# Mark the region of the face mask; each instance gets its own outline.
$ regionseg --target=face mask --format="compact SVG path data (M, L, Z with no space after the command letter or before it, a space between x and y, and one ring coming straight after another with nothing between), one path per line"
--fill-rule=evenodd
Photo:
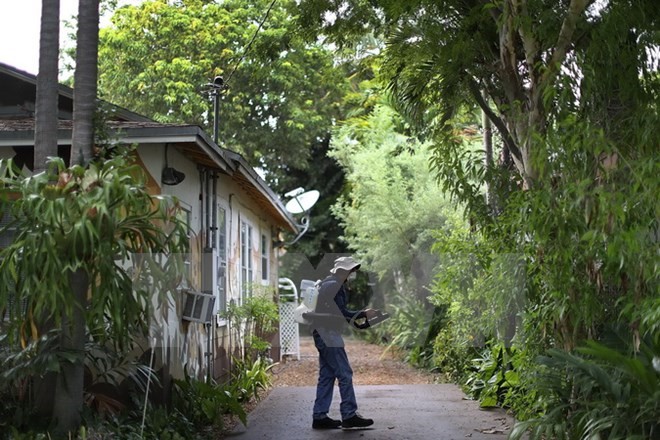
M355 272L351 272L348 277L348 280L352 281L356 279L357 275L357 273Z

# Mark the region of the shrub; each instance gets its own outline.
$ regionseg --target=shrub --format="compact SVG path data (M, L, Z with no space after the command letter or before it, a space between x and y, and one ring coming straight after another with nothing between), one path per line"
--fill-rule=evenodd
M631 335L617 333L599 342L593 340L587 341L573 352L553 349L540 359L543 368L539 383L549 409L543 416L519 423L515 426L512 436L513 440L520 438L529 430L532 439L552 438L557 439L589 438L616 439L649 439L660 438L660 345L650 337L640 340L637 348Z

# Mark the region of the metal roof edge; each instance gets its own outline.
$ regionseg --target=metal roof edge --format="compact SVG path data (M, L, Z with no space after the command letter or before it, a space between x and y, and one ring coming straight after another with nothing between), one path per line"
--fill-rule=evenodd
M230 152L230 156L237 166L237 171L242 174L275 206L293 232L299 232L299 228L290 213L286 210L284 205L280 199L264 180L247 162L240 154L226 150Z
M37 81L37 76L28 72L19 69L5 63L0 62L0 72L1 72L32 84L36 87ZM117 105L104 100L99 100L112 108L114 114L122 118L133 121L152 122L158 122L143 115L136 113ZM58 94L70 99L74 98L74 92L72 88L63 84L58 81Z
M164 125L160 127L138 127L120 128L110 131L119 134L121 142L152 143L164 143L180 141L193 142L212 160L223 170L227 172L235 170L234 162L227 157L225 150L221 148L213 142L200 126L192 125Z

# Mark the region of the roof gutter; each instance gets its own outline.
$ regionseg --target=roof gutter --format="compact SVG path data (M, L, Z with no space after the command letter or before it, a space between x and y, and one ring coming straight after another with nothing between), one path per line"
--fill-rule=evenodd
M253 167L249 166L243 157L236 153L226 150L227 156L234 162L237 172L241 174L265 196L277 209L280 214L285 220L292 232L297 233L299 232L299 227L290 214L285 208L280 199L267 184L256 172Z

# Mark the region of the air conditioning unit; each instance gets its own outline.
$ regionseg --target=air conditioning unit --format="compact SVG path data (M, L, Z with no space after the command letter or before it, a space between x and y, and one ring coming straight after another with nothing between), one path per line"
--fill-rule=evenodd
M193 321L203 323L211 323L213 319L213 313L215 300L215 296L209 293L206 293L194 291L187 291L185 295L185 301L182 319L189 321Z

